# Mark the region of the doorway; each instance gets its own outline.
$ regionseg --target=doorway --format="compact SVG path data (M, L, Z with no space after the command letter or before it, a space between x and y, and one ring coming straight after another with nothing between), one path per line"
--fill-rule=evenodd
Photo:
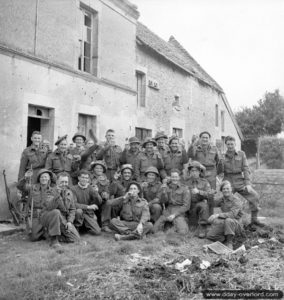
M27 147L31 145L32 144L31 137L32 133L35 131L41 131L41 119L32 117L28 117L27 132Z

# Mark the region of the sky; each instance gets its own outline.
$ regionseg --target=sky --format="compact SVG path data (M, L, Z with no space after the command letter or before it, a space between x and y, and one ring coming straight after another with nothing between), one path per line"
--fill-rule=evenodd
M284 0L129 0L137 5L140 13L139 21L146 25L151 30L167 41L172 34L205 70L208 74L216 80L223 89L233 110L237 111L243 107L250 107L263 97L266 91L271 92L278 88L284 96Z

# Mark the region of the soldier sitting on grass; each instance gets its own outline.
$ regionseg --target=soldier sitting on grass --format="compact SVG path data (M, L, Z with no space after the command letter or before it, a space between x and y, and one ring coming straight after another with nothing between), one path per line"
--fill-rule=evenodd
M141 239L145 235L152 230L153 226L149 221L150 219L150 214L148 204L145 199L141 198L141 194L142 190L140 186L137 182L132 182L126 190L126 194L122 197L117 198L113 199L107 201L107 205L114 206L121 205L120 219L116 218L111 219L109 227L116 232L115 237L116 240L128 240Z
M221 191L223 195L221 199L215 200L215 206L221 208L221 213L211 215L208 220L212 225L207 234L207 239L215 241L225 242L226 246L233 250L233 239L236 234L241 234L242 231L241 218L243 214L242 209L242 205L241 200L232 194L232 187L229 181L223 181L220 187L220 191Z

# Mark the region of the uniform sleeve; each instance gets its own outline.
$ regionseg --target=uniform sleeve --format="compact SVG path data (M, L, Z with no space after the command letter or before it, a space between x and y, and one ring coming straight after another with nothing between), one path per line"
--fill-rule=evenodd
M95 144L93 145L84 151L81 155L81 160L80 169L82 165L83 166L86 161L87 161L88 157L92 155L94 151L96 151L99 147L99 145Z
M158 154L157 152L157 169L160 170L164 168L164 162L162 157L159 152Z
M204 184L204 190L199 190L199 196L200 194L202 201L204 198L207 199L211 191L211 189L210 185L208 181L207 180Z
M235 219L239 219L242 214L242 205L240 200L236 198L234 198L234 203L230 211L228 212L224 212L219 214L219 218L223 219L230 218Z
M51 170L52 172L52 156L51 155L53 154L49 154L47 157L45 165L45 167L47 170Z
M194 144L191 144L188 149L187 153L187 157L193 160L194 160L196 150Z
M245 185L249 185L251 184L250 175L250 170L249 168L247 159L245 154L243 151L242 160L242 170L244 175Z
M141 219L140 218L140 223L144 225L144 224L150 220L150 213L148 204L145 200L145 204L142 210Z
M122 205L121 204L123 203L124 199L124 197L117 197L119 198L111 199L107 200L106 204L110 206Z
M179 207L177 211L175 213L176 218L177 216L186 212L190 209L191 201L191 195L189 189L186 187L185 186L183 193L183 205Z
M96 157L97 155L97 160L102 160L104 158L106 151L111 147L109 146L107 147L103 147L98 151Z
M126 164L127 163L126 156L127 152L126 148L125 148L122 153L120 159L120 163L122 164Z
M120 197L121 197L125 194L125 190L121 183L117 181L113 181L110 185L109 189L110 191L110 196L114 196L115 198Z
M71 201L69 210L67 218L67 222L73 223L75 219L75 215L76 211L75 201L74 197L77 197L72 194L71 196L72 196L70 200Z
M170 192L169 187L165 188L162 188L162 186L159 192L158 196L160 200L160 203L164 203L165 204L169 202L169 194Z
M96 204L98 206L102 204L102 199L98 192L93 189L93 187L90 187L90 205L92 204Z
M182 151L182 163L183 165L188 163L188 156L185 150L183 148Z
M220 153L217 147L216 148L216 153L215 158L217 173L217 175L221 173L222 173L222 161ZM221 163L221 167L220 165Z
M19 171L18 176L18 181L24 177L27 165L28 165L28 157L25 151L24 150L21 156Z

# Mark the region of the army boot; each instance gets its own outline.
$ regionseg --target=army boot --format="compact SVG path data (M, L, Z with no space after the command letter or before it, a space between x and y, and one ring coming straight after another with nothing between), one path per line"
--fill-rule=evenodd
M115 234L114 238L115 238L116 241L125 240L133 240L138 239L138 238L137 234L130 233L132 234L123 235L119 234Z
M207 233L207 225L203 224L202 224L198 226L200 227L199 228L198 237L201 239L205 238Z
M59 244L58 236L51 236L50 239L50 247L55 248L60 248L61 246L60 242Z
M261 227L264 227L265 225L265 224L260 222L257 217L258 213L257 211L252 211L251 214L251 224L254 225Z
M224 244L230 249L233 250L233 241L234 235L226 235L226 239Z

